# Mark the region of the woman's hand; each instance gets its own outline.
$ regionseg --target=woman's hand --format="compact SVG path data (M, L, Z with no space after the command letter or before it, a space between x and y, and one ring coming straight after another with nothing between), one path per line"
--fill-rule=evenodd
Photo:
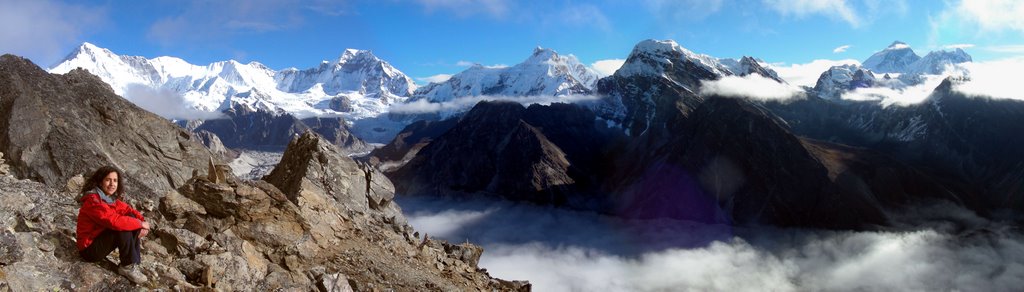
M142 238L148 234L150 230L151 226L148 222L143 221L142 224L142 228L139 233L138 238Z

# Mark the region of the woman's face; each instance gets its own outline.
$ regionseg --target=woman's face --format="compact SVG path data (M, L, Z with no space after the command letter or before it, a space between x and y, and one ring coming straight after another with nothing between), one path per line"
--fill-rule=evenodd
M116 192L118 185L118 180L119 180L117 172L110 172L103 180L100 186L104 193L111 196Z

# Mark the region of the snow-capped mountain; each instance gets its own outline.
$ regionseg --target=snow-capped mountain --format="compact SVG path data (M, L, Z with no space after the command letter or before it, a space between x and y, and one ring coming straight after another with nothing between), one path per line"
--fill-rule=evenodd
M914 63L921 59L907 44L900 41L895 41L890 45L881 51L875 53L862 63L863 67L877 73L904 73Z
M932 51L922 58L915 54L909 45L899 41L895 41L888 47L872 55L862 63L863 68L868 69L875 73L898 73L912 75L920 75L924 74L933 75L941 74L946 70L948 66L972 61L972 57L961 49Z
M559 96L591 93L596 82L599 78L597 73L582 63L573 55L561 55L553 50L537 47L529 58L519 64L509 67L488 67L477 64L453 76L446 81L427 85L416 90L411 100L424 99L431 102L439 102L448 101L458 97L487 95L492 96L536 96L540 95Z
M738 61L731 59L721 59L706 55L692 52L671 40L643 40L636 45L620 69L610 76L602 79L598 82L598 92L605 97L592 108L602 118L622 126L631 135L639 135L647 132L650 127L662 127L670 113L657 112L670 107L658 107L664 104L673 104L673 108L688 114L706 99L698 94L702 81L717 80L727 76L757 74L782 82L774 71L766 68L753 58L745 57Z
M858 88L867 88L873 86L876 80L875 76L871 71L856 65L850 64L834 66L822 74L819 78L814 89L823 98L836 100L840 98L843 93Z
M840 100L844 93L861 88L887 88L898 89L907 87L912 81L904 80L905 75L891 74L896 76L891 76L888 72L881 76L877 76L871 71L863 67L851 64L845 64L847 65L835 66L821 74L813 90L818 93L820 97L831 100Z
M187 108L202 112L219 112L230 108L232 104L243 104L253 108L292 113L299 116L342 114L353 118L372 117L386 111L391 103L404 101L416 87L411 79L369 51L346 49L337 61L325 61L317 67L303 70L293 68L277 71L257 62L243 64L233 60L217 62L204 66L194 65L175 57L160 57L149 59L137 56L122 56L89 43L85 43L48 71L62 74L80 66L111 85L115 92L137 103L143 103L140 98L154 98L154 94L141 94L140 88L165 92L169 91L178 96Z
M953 50L942 50L929 52L927 55L907 68L906 73L909 74L929 74L934 75L941 74L946 71L947 67L956 64L968 62L972 62L972 57L960 48L957 48Z

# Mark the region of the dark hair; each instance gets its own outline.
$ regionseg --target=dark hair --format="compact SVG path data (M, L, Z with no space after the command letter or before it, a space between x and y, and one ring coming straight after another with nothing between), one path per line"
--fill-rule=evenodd
M103 166L96 170L91 177L86 180L83 185L81 191L82 194L90 193L102 184L104 178L112 172L118 173L118 180L117 189L114 194L106 194L113 198L118 199L122 198L124 191L123 183L125 182L125 178L123 172L112 166Z

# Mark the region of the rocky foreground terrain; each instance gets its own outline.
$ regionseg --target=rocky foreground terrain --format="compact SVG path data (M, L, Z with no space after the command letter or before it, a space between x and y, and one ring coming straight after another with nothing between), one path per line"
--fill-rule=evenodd
M394 186L384 175L349 158L340 148L317 134L308 131L291 140L280 163L263 180L244 180L234 177L229 167L192 135L168 121L135 106L115 94L104 82L80 69L61 75L48 74L24 58L6 55L0 58L0 151L11 154L0 166L0 291L79 290L86 291L175 290L267 291L271 290L324 291L529 291L529 283L494 279L476 265L483 249L470 243L452 244L416 232L408 225L398 205L393 202ZM98 263L84 263L76 253L74 229L79 205L75 199L83 177L101 165L114 165L124 170L125 200L139 210L156 227L143 243L142 268L150 282L135 286L116 273L116 255Z

